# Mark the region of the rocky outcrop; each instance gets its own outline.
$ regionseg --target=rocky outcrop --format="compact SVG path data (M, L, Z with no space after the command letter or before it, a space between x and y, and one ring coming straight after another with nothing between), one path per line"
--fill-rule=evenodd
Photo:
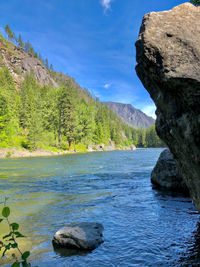
M106 105L112 109L116 114L122 118L126 123L135 128L148 128L152 125L155 124L155 120L151 117L148 116L140 110L135 108L130 104L126 104L114 102L102 102Z
M61 228L60 230L56 232L52 241L55 246L66 247L66 248L82 250L92 250L98 247L103 241L102 236L103 227L100 223L96 223L82 222L84 223L79 223L75 225Z
M116 146L114 141L111 141L110 139L109 145L102 144L98 145L88 145L87 149L89 153L90 152L100 151L98 152L108 151L123 150L127 150L131 151L132 149L132 151L136 150L136 146L132 144L133 145L127 146Z
M0 65L5 66L8 68L12 75L14 79L16 86L19 87L21 83L24 78L24 76L32 71L33 72L36 79L41 85L48 85L50 84L54 86L58 86L58 84L54 81L49 72L41 62L36 58L32 56L27 53L22 49L9 42L5 43L5 41L0 37Z
M157 187L163 188L169 190L179 192L188 193L188 189L184 181L182 176L179 172L175 162L172 155L168 149L165 149L160 155L160 156L151 174L151 180L153 184Z
M144 86L149 92L157 107L156 114L157 114L156 127L157 132L160 137L168 146L173 155L179 169L183 176L184 180L188 187L194 203L200 212L200 45L200 27L199 23L200 19L200 7L196 7L189 3L185 3L176 7L169 11L159 12L153 12L144 16L140 31L139 37L136 43L136 54L137 62L136 71Z

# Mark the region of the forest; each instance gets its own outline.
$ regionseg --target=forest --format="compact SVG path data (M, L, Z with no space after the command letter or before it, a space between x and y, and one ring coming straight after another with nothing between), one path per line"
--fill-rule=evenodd
M0 62L0 148L9 147L22 147L26 149L33 150L40 148L53 151L64 150L87 151L87 146L94 144L108 144L111 140L115 142L116 147L127 146L133 144L139 147L159 147L164 146L163 142L157 136L154 125L147 129L135 129L123 122L111 109L92 97L88 91L83 89L79 89L70 81L61 80L58 87L50 85L41 86L36 80L33 71L25 75L19 89L17 89L9 69ZM7 35L7 39L17 45L31 56L39 59L44 65L54 80L57 80L57 73L53 69L53 65L49 69L48 58L44 61L33 48L29 42L23 43L21 35L17 38L8 25L4 28Z

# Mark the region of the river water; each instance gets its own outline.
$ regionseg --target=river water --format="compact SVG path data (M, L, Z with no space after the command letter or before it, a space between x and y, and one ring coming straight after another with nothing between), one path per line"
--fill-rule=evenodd
M33 265L44 266L87 266L92 267L109 266L188 266L200 262L199 243L199 216L190 199L180 195L179 196L153 189L150 180L150 174L162 149L138 149L134 151L99 152L84 154L77 154L53 157L0 160L0 195L9 197L8 204L11 209L11 221L16 221L20 223L21 230L27 237L20 240L21 249L31 249L31 261ZM75 252L66 250L54 251L51 242L53 234L61 227L68 224L83 221L103 223L104 229L104 243L91 253L83 253L75 254ZM6 225L0 224L0 232L6 232ZM6 263L2 261L2 265Z

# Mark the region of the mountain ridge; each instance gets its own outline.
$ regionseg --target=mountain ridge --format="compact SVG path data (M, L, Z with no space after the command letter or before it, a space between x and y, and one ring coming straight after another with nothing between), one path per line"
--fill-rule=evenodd
M112 109L119 117L123 119L123 121L127 123L129 125L137 129L140 128L148 128L155 123L155 120L151 117L147 115L143 112L141 110L137 109L130 104L126 104L118 102L108 101L103 103Z

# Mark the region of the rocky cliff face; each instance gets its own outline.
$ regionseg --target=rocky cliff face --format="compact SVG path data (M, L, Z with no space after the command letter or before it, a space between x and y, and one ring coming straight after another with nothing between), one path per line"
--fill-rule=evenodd
M22 49L9 42L7 42L0 37L0 66L4 66L8 67L9 70L13 76L16 86L19 87L21 82L26 74L31 72L32 70L38 82L42 85L47 85L51 84L52 85L57 86L57 83L54 81L49 72L40 61L27 53Z
M140 31L139 37L136 43L136 52L137 62L136 71L144 86L149 92L157 107L156 115L157 113L156 127L158 134L168 146L174 157L188 187L194 203L200 212L200 44L200 7L196 7L188 3L176 7L169 11L155 13L155 11L144 16Z
M104 102L104 104L108 106L118 115L123 119L126 123L135 128L148 128L155 123L155 120L153 118L148 116L140 110L139 110L135 108L130 104L126 104L113 102Z

